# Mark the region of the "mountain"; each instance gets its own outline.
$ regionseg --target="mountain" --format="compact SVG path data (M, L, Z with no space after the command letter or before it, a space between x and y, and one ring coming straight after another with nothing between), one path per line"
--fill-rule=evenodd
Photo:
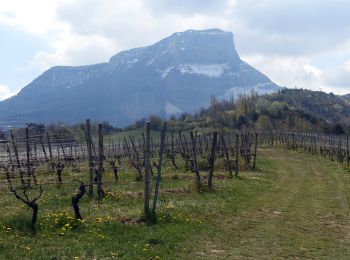
M343 98L348 99L346 100L350 101L350 94L346 94L348 95L344 95Z
M163 117L184 112L192 112L202 107L207 106L212 95L223 98L233 95L237 96L242 91L248 92L253 89L260 93L272 93L280 88L263 74L245 62L240 59L235 47L232 33L216 29L198 31L192 30L176 33L150 46L123 51L115 55L106 63L76 67L60 66L51 68L25 87L15 96L0 103L0 117L1 121L52 122L62 121L69 123L79 122L87 118L100 121L105 120L117 125L122 126L133 122L138 119L154 114Z

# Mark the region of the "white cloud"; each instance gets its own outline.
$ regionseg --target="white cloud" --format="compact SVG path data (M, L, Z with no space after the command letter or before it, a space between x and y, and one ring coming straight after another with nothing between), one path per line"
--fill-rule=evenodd
M338 67L329 69L322 70L313 64L309 58L305 57L270 56L256 55L249 56L244 56L241 58L254 66L267 75L276 83L282 86L293 88L293 87L310 89L313 90L320 90L328 92L332 92L342 94L350 93L350 81L347 76L350 72L350 61Z
M220 28L234 33L238 51L245 60L258 68L278 84L289 87L299 86L316 90L320 89L342 93L348 91L348 65L346 61L350 59L350 25L347 12L350 7L350 2L346 0L323 1L311 0L307 3L303 0L266 0L262 1L248 0L181 0L177 1L167 0L134 0L130 1L120 0L49 0L13 0L9 1L0 1L0 25L6 25L39 36L48 43L50 50L38 50L32 58L19 65L24 70L43 70L56 65L80 65L104 62L117 52L122 50L151 44L175 32L190 29Z
M350 60L349 60L344 63L334 68L329 70L325 79L330 85L338 86L338 87L346 89L349 94L350 92L350 76L349 78L350 72Z
M221 11L212 16L208 14L209 7L202 7L202 11L186 15L179 12L162 12L157 15L149 4L155 1L148 0L135 0L131 1L117 0L106 0L96 1L92 0L78 1L69 1L55 0L50 8L56 8L52 20L44 18L38 20L46 20L48 24L56 24L51 29L44 26L40 30L53 50L47 51L38 51L31 60L27 61L21 69L31 69L36 68L43 70L55 65L81 65L104 62L119 51L126 49L148 45L168 36L174 32L190 29L204 29L214 27L228 29L229 25L226 19L220 15L222 11L232 11L236 2L232 0L221 0ZM206 1L214 5L215 1L208 0ZM198 4L193 4L193 11ZM17 23L22 24L22 19Z
M257 56L247 56L241 57L246 61L262 71L267 75L269 75L277 84L284 85L291 87L297 86L300 87L311 87L315 88L318 86L311 86L316 82L318 82L323 72L316 67L310 64L309 60L301 57L297 58L293 57L277 56L267 56L259 55Z
M328 48L332 45L337 44L347 38L350 32L349 14L350 2L347 0L339 0L327 1L311 0L307 1L303 0L287 0L283 1L273 0L258 1L252 0L240 0L237 5L235 14L245 26L258 32L263 36L262 41L273 36L279 39L279 43L287 43L291 40L290 44L282 44L285 53L298 51L302 53L314 52L324 48ZM294 39L298 40L299 44L294 44Z
M63 0L33 0L29 1L23 0L13 0L9 1L0 1L0 25L3 24L15 27L24 31L40 36L44 36L60 27L56 19L56 9L58 2L63 2Z
M16 92L14 92L8 88L8 86L1 84L0 85L0 101L4 100L16 94Z
M112 52L113 54L117 48L118 49L117 45L112 41L98 35L85 36L75 35L70 37L66 40L58 40L53 43L55 47L52 52L44 51L40 51L36 53L32 60L26 62L24 68L36 68L42 70L44 70L50 67L60 65L67 65L74 66L92 64L96 63L107 62Z
M219 12L220 13L224 12L228 8L233 7L236 1L218 0L203 0L197 1L179 0L173 1L175 0L161 0L163 1L155 0L145 0L146 3L155 14L168 13L176 13L189 15L198 14L211 14Z

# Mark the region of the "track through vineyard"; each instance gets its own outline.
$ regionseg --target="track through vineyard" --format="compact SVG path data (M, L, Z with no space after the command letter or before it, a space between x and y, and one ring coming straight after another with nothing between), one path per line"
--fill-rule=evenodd
M322 160L317 157L305 156L299 153L279 150L263 150L259 152L276 178L274 182L272 190L257 198L250 207L222 219L217 223L213 233L209 233L196 242L198 247L192 254L196 257L210 259L214 257L240 259L244 258L261 259L281 258L350 259L350 253L350 173L334 163Z
M158 224L150 227L144 224L135 222L140 213L142 201L138 194L142 189L142 183L131 181L134 174L128 171L123 173L119 184L113 184L113 173L106 173L106 190L108 194L101 204L83 199L81 209L86 221L75 230L64 229L67 223L74 223L69 205L73 187L64 185L58 189L55 185L45 186L46 194L40 201L39 227L37 234L33 235L28 230L28 221L30 213L3 188L1 204L4 209L0 214L0 259L58 259L62 258L73 259L108 259L112 258L135 259L278 259L286 258L333 259L350 259L350 170L339 164L318 156L305 155L301 152L277 149L258 149L257 171L242 172L238 178L221 178L228 173L217 171L214 175L214 190L210 192L188 192L192 185L188 178L182 178L184 173L180 171L176 172L169 167L164 170L164 179L161 185L160 220ZM64 178L71 179L74 173L66 172Z

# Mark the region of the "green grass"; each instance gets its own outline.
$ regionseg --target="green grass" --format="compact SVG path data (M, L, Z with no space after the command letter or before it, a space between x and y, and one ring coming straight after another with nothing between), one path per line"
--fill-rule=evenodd
M130 142L129 136L137 138L134 140L137 141L139 140L137 139L142 137L141 136L144 132L145 134L145 129L137 129L133 130L125 131L114 133L112 133L105 136L105 144L111 143L118 144L120 141L122 145L123 143L124 145L124 139L125 137L128 143ZM155 139L159 139L160 137L160 131L157 131L151 130L151 137ZM96 141L97 141L97 137L94 137L93 140Z
M65 168L63 177L66 184L59 188L55 185L45 185L44 197L39 201L39 224L37 234L32 234L29 227L30 211L14 198L5 187L1 187L0 238L0 259L73 259L77 256L81 259L121 258L126 259L200 259L285 258L350 259L350 226L349 222L350 178L349 172L336 164L319 158L306 157L296 152L263 149L259 151L258 170L254 172L244 172L237 178L214 178L215 191L197 193L193 189L192 173L181 170L175 172L169 165L164 168L158 212L159 222L151 227L137 221L142 214L142 197L143 183L135 181L135 172L124 164L120 174L120 179L117 184L108 170L104 177L107 195L101 203L84 197L80 204L84 222L74 221L70 206L71 197L79 186L70 181L74 178L86 179L85 174L76 174ZM41 182L55 182L55 175L39 175ZM214 175L228 176L219 166Z

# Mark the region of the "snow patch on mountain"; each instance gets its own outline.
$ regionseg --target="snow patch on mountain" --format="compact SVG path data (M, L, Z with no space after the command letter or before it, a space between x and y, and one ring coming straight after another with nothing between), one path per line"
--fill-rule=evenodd
M236 86L227 90L226 91L224 95L220 96L219 95L219 99L227 99L232 98L236 99L240 96L239 95L244 93L249 94L253 91L260 95L265 94L269 94L274 92L278 90L278 87L272 82L262 82L247 88L246 86Z
M205 36L228 36L226 35L231 33L227 32L226 32L219 29L210 29L201 31L193 30L191 30L193 29L182 32L177 32L173 34L179 37L187 34L197 34Z
M252 89L256 89L254 90L259 94L271 93L275 91L276 90L272 87L274 87L274 83L270 82L267 82L263 83L259 83L253 86L252 85Z
M173 66L167 68L163 70L155 70L161 73L161 79L165 79L171 71L175 69L181 73L182 74L194 74L206 76L210 78L217 78L221 76L229 66L226 64L181 64L175 67Z
M228 65L226 64L180 64L177 69L182 73L180 74L194 74L203 75L212 78L216 78L221 76L228 67Z
M166 102L165 106L165 110L166 114L170 116L170 115L174 115L183 113L183 111L174 105L169 102Z
M199 34L204 35L219 36L225 36L229 33L223 31L217 30L206 30L208 31L203 31L199 32Z
M161 78L163 79L167 77L170 71L174 69L174 67L172 66L170 67L169 67L162 71L160 72L162 73Z
M134 60L129 60L127 61L128 65L128 67L132 66L133 64L138 62L140 60L136 58L132 59Z
M247 63L243 61L241 61L241 64L239 66L240 70L238 71L241 73L251 73L249 72L254 71L254 68L253 68Z

